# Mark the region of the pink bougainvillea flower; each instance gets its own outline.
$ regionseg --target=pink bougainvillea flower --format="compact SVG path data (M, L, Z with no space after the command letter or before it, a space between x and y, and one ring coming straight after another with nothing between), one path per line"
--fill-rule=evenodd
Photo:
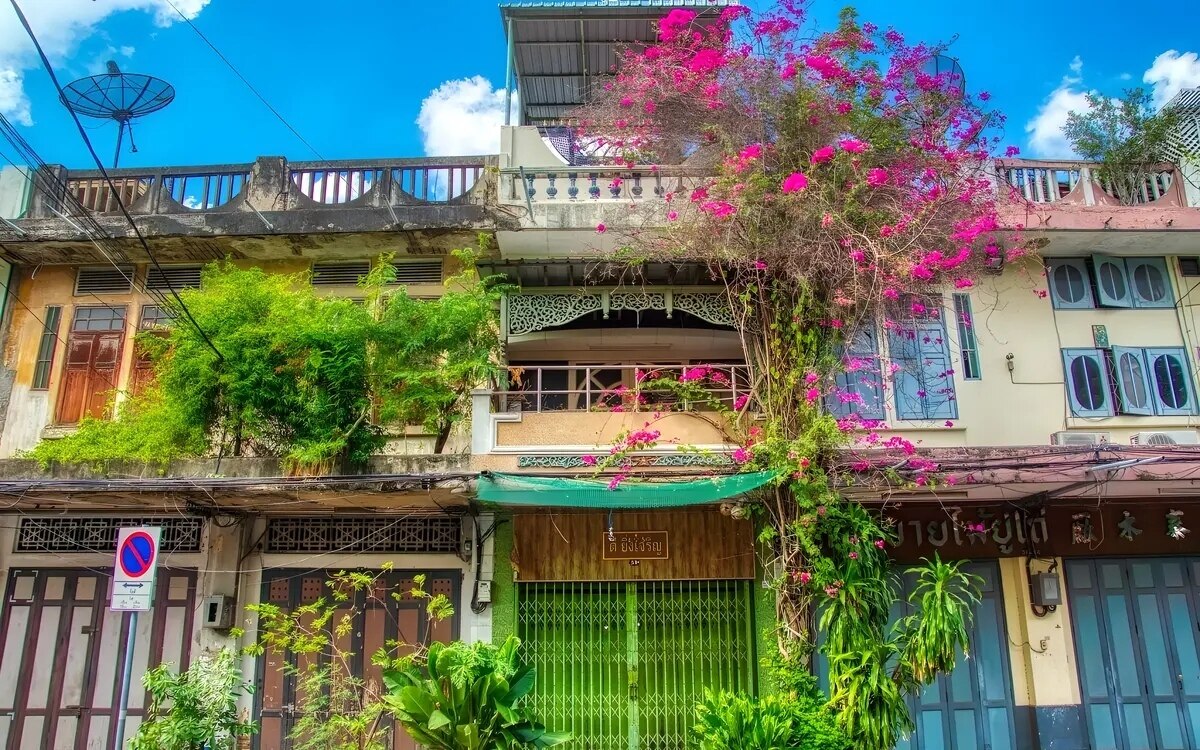
M811 388L806 391L805 396L806 400L810 403L817 401L820 398L821 394L820 390L816 388Z
M806 585L810 583L812 579L812 574L807 571L801 571L798 577L801 584Z
M839 114L847 114L852 111L853 107L852 103L846 102L839 102L836 108Z
M887 168L876 167L869 170L867 174L867 184L872 187L880 187L888 183L889 175Z
M733 204L726 201L708 201L700 205L701 210L715 218L727 218L733 215L737 209Z
M762 145L758 143L753 143L745 147L739 152L739 159L746 160L756 159L762 156L763 149Z
M677 211L672 210L667 213L667 219L670 221L675 221L678 217Z
M954 422L949 420L947 420L943 425L947 428L953 428L954 426Z
M806 65L814 70L824 78L836 77L840 72L840 67L837 61L832 57L825 55L807 55L804 60Z
M619 103L621 107L626 108L633 107L634 101L631 97L625 96L627 97L622 97Z
M788 194L802 191L808 187L808 179L803 173L797 172L793 172L784 179L781 186L781 192Z
M693 73L699 75L704 75L712 72L720 68L725 61L724 56L717 50L709 48L705 48L698 51L688 64L688 69Z
M672 9L659 23L659 36L662 41L667 42L674 40L690 26L697 14L693 11L681 9Z
M865 152L868 148L869 144L861 140L854 138L840 140L838 145L844 152L857 154Z
M811 156L811 163L818 164L830 161L835 157L835 149L831 146L825 146L815 150Z
M596 229L596 233L602 234L607 231L607 226L602 222L597 224Z
M811 371L805 374L805 385L812 385L816 383L820 380L820 376L816 373Z
M974 284L973 280L969 278L957 278L955 281L955 288L962 289L971 288Z
M767 264L761 260L757 260L753 262L753 268L756 270L767 270Z
M877 549L883 549L885 546L885 540L881 539L876 539L874 544Z
M733 409L736 411L740 411L745 407L749 400L749 394L743 394L736 399L733 403Z
M864 252L860 250L854 250L849 254L851 259L857 263L861 263L865 261L866 256Z
M739 447L732 452L731 457L736 464L745 464L752 458L752 454L745 447Z
M821 223L822 228L827 228L832 225L834 219L831 213L826 213L822 216Z
M885 238L890 237L895 234L896 230L894 226L885 224L880 227L879 233L881 237Z
M592 455L585 455L581 457L581 461L584 465L589 466L597 466L597 458Z

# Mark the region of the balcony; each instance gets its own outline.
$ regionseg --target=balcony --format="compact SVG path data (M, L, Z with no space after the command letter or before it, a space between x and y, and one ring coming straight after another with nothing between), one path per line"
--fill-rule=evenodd
M295 254L295 241L279 239L299 235L324 235L306 245L339 244L339 239L369 232L396 232L400 241L394 249L437 254L472 242L475 232L493 227L487 207L495 201L495 157L470 157L306 162L290 162L280 157L261 157L253 163L187 167L109 169L112 187L98 170L69 170L51 165L33 174L27 210L3 228L10 253L19 263L76 262L89 260L88 225L93 222L136 260L139 252L135 235L121 211L122 204L163 260L203 260L227 256L264 258Z
M501 254L506 257L551 257L581 245L605 251L614 240L594 235L595 226L602 222L615 228L646 226L661 219L661 212L645 210L671 193L686 193L706 179L705 173L686 166L649 166L618 167L567 163L583 159L577 149L563 147L563 128L549 129L526 126L505 128L500 174L499 201L519 211L522 229L549 230L535 242L507 230L500 233ZM1120 191L1100 178L1096 163L1081 161L1056 161L997 159L993 168L1004 224L1051 231L1147 231L1200 229L1200 168L1162 164L1148 169L1140 185ZM1129 192L1123 203L1118 192Z
M648 429L661 432L657 446L634 457L635 465L659 467L728 466L729 439L720 431L715 404L744 406L750 391L750 368L740 364L705 364L705 374L697 377L695 366L674 364L655 365L597 364L565 366L511 366L507 389L480 389L473 393L472 440L473 465L492 470L509 470L517 468L588 469L584 456L603 455L629 430ZM654 385L657 379L683 380L694 382L693 401L682 400L679 391Z

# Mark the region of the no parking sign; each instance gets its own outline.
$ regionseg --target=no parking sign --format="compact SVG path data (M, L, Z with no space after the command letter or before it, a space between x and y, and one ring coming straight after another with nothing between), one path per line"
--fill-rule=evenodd
M146 611L151 609L154 587L158 549L161 532L161 527L132 527L120 529L118 537L110 609L121 611Z

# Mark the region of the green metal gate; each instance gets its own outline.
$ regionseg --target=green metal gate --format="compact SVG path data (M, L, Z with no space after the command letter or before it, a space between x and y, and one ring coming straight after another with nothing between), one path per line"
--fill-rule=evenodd
M753 610L751 581L657 581L625 582L526 583L518 586L518 633L524 644L525 659L537 668L537 683L530 703L535 715L552 728L573 732L572 748L591 750L677 750L686 747L696 704L706 688L755 692Z

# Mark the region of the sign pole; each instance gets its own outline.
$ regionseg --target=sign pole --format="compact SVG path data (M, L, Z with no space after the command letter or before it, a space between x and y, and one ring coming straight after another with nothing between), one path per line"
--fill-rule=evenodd
M131 687L139 611L151 611L152 605L159 544L161 533L161 527L132 527L119 529L110 604L111 611L130 612L127 626L123 667L119 693L118 713L111 750L122 750L128 714L128 700Z
M128 699L132 672L139 612L133 609L130 613L126 641L123 670L119 694L119 711L115 731L114 741L112 746L114 750L120 750L123 746L124 735L128 712Z

